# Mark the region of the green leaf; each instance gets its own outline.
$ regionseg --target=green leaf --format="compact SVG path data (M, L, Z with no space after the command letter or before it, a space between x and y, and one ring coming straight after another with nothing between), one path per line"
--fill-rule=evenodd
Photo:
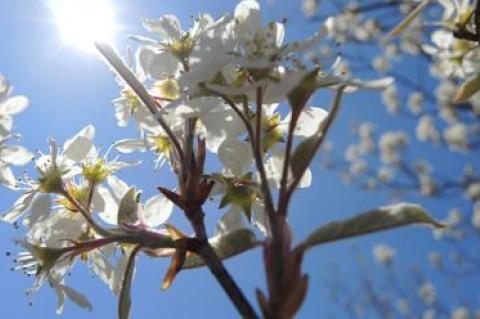
M309 165L312 158L317 149L317 144L319 136L316 134L301 142L297 147L292 155L291 162L292 173L295 180L300 179Z
M135 259L137 254L139 250L139 247L136 247L131 253L125 270L119 299L118 309L119 319L128 319L130 314L131 304L131 291L132 281L135 269Z
M322 244L352 237L385 230L398 227L414 224L424 224L439 228L443 228L446 226L431 218L427 212L419 205L406 203L399 204L383 207L364 213L352 218L343 221L333 222L321 227L313 232L297 249L304 250Z
M317 88L316 79L318 75L319 69L314 69L314 70L306 74L298 86L293 89L288 95L288 100L292 110L292 118L299 115L302 110L305 106L311 96Z
M393 37L397 36L407 27L412 23L415 19L431 1L432 0L424 0L413 10L389 33L388 37Z
M471 78L463 83L456 93L453 99L454 104L455 103L463 103L465 102L476 93L480 90L480 74L472 78Z
M219 235L209 239L210 243L218 257L223 260L237 255L243 252L255 248L259 244L253 231L246 229L238 229L225 234ZM204 266L205 264L201 257L195 254L188 256L183 265L183 269L189 269Z

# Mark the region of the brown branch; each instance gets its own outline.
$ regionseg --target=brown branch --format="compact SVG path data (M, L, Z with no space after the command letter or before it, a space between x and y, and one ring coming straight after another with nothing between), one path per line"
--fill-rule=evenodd
M208 241L208 239L203 219L204 217L204 213L201 208L196 207L193 211L186 210L185 212L191 223L198 240L198 247L193 249L204 261L210 271L222 287L243 318L259 318L255 311L224 265L220 258L216 254L213 248Z

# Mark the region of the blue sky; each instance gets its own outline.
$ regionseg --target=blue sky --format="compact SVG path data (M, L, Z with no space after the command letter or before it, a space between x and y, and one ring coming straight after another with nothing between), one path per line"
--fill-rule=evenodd
M108 145L116 138L132 137L135 133L133 129L118 129L109 102L118 96L118 89L111 73L99 58L63 44L46 1L30 0L0 1L0 70L14 85L15 93L29 96L31 108L16 118L16 127L23 135L22 143L30 149L46 149L46 137L54 137L61 142L89 123L97 127L96 143ZM169 261L141 257L138 263L133 292L133 318L237 317L235 311L215 281L205 269L181 273L168 292L160 291L160 284ZM331 305L326 295L328 281L338 275L330 270L332 265L340 266L344 280L354 283L359 277L351 247L355 244L370 260L372 244L381 240L397 247L399 265L419 264L426 268L426 254L431 248L448 252L445 247L432 240L431 232L427 229L416 227L384 233L318 248L307 255L304 268L310 275L310 292L299 318L325 317L329 314L338 314L337 305ZM387 203L389 198L383 193L372 193L345 186L339 181L338 174L321 170L318 165L313 167L314 183L310 189L298 193L293 205L291 222L295 231L295 239L300 240L318 225L331 220L343 218ZM141 17L154 18L166 13L175 13L186 26L190 16L205 11L217 16L225 12L232 12L236 1L178 1L117 0L116 4L116 18L122 27L115 41L116 46L123 49L127 42L124 35L142 33ZM33 306L29 306L24 290L32 285L32 280L9 270L12 265L9 258L0 258L0 298L2 302L0 318L56 318L54 293L46 286L33 298ZM349 125L352 118L368 119L381 127L392 128L413 128L409 121L395 120L386 115L376 93L363 93L349 96L345 99L344 108L331 138L340 148L350 142ZM95 309L89 314L69 302L65 308L64 318L113 318L116 313L116 299L102 283L92 277L92 273L82 266L76 268L68 283L88 295ZM251 301L255 303L254 287L265 287L260 250L229 260L226 264ZM313 33L319 26L314 23L306 23L299 9L298 1L280 1L274 8L263 2L265 20L283 17L286 12L289 20L287 38L298 38ZM147 158L143 167L125 172L122 177L138 186L151 195L159 183L172 185L171 177L163 172L152 172L149 162L152 158ZM9 226L0 224L0 246L3 251L15 250L12 240L23 235ZM457 206L468 209L463 201L437 201L418 199L441 217L445 215L446 207ZM445 157L444 169L447 174L458 172L458 155ZM6 210L15 198L15 194L1 189L0 194L0 211ZM327 106L331 94L325 94L311 102L318 106ZM172 220L187 230L184 218L176 214ZM213 208L208 214L209 224L221 214ZM425 156L435 156L437 150L424 150ZM411 67L403 72L415 72ZM376 265L370 270L377 271Z

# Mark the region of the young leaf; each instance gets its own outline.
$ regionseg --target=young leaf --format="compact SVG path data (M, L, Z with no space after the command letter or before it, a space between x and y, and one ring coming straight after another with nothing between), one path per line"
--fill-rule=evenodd
M223 260L237 255L243 252L256 247L258 244L255 234L249 229L237 229L226 234L222 234L209 239L209 241L218 257ZM185 259L183 266L183 269L189 269L204 266L205 264L201 257L195 254L193 254Z
M431 218L420 205L405 203L398 204L379 208L359 215L349 219L337 222L333 222L321 227L313 232L297 249L304 250L322 244L343 239L389 229L414 224L424 224L439 228L443 228L446 226Z
M306 75L296 88L293 89L288 95L288 100L292 110L292 117L298 116L308 101L315 90L317 89L316 80L319 70L315 69L307 74Z
M456 93L453 99L454 104L455 103L463 103L465 102L476 93L480 90L480 74L479 74L463 83Z
M119 205L117 219L117 224L122 225L129 224L127 225L135 224L139 220L138 211L139 206L138 203L138 197L137 192L135 187L131 187L127 192L121 200Z
M126 267L122 283L122 286L119 299L118 309L119 319L128 319L130 314L131 304L131 291L132 281L135 269L135 259L137 254L139 250L139 247L136 247L131 253Z
M300 179L304 173L317 149L317 144L319 136L316 134L301 142L297 147L292 155L291 163L293 177L296 179Z
M177 247L173 256L169 267L162 283L162 289L165 290L169 288L173 282L173 281L180 270L181 270L187 254L186 247Z
M92 310L92 306L88 299L82 294L74 289L70 287L65 285L61 285L62 288L66 296L75 303L79 306L90 311Z

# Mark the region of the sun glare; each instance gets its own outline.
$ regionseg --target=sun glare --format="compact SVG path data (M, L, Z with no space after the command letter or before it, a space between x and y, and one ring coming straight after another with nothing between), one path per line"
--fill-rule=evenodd
M115 29L114 16L114 12L108 1L104 0L51 0L50 3L56 22L60 30L62 40L66 43L87 51L93 50L95 41L104 41L108 42L113 39Z

